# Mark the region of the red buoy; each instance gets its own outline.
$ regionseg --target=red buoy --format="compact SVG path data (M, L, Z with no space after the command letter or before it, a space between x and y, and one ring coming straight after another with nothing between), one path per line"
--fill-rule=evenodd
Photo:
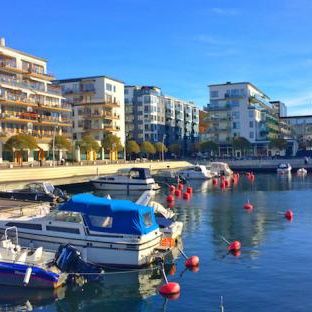
M293 212L291 210L287 210L284 215L287 220L292 220L294 216Z
M174 196L170 194L171 195L168 195L166 199L168 203L172 203L174 200Z
M184 184L180 183L178 185L178 189L182 191L184 186L182 185Z
M177 189L175 191L175 196L180 197L181 195L181 190Z
M212 181L213 185L217 185L218 183L218 181L215 177Z
M222 181L221 180L220 187L222 190L225 189L225 183L226 182Z
M174 185L170 185L169 187L169 191L172 192L176 191L175 190L175 186Z
M195 267L199 266L199 257L197 256L192 256L188 258L185 262L185 266L188 268Z
M167 207L171 209L173 209L174 205L174 202L171 202L167 204Z
M180 285L178 283L174 282L169 282L163 285L159 288L159 293L162 295L167 296L174 295L180 293Z
M239 241L235 241L231 243L230 243L228 247L228 250L231 251L237 251L241 249L241 243Z
M190 199L190 193L184 192L183 195L183 199L188 200Z
M228 180L224 180L225 187L229 187L229 181Z
M225 180L225 176L222 175L220 178L222 182L223 181Z
M188 186L190 187L187 187L186 192L190 194L192 194L193 190L192 187Z
M248 201L249 202L245 203L243 207L244 207L244 209L248 210L252 210L253 209L253 205Z

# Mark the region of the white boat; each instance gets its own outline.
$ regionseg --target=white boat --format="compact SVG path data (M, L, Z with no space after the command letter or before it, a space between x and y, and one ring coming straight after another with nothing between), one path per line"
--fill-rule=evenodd
M233 171L232 171L227 163L223 162L211 162L207 167L211 172L213 174L216 176L229 176L233 175Z
M214 176L211 173L205 166L201 165L195 165L179 171L178 170L178 174L182 176L184 179L189 180L205 180L210 179Z
M175 221L175 213L171 210L167 209L162 205L160 203L153 201L152 200L149 204L153 209L154 207L154 212L156 217L156 221L161 231L164 235L164 237L171 237L169 238L175 239L179 238L182 234L183 226L183 222L177 221Z
M305 168L301 168L297 170L297 175L298 175L302 176L307 175L307 170Z
M149 168L132 168L130 169L119 169L115 175L104 176L98 177L100 178L90 180L96 189L101 190L106 190L111 191L109 190L126 191L135 191L156 190L160 189L160 187L151 176Z
M291 165L288 163L281 163L278 165L277 172L279 174L290 174L292 169Z
M127 200L117 200L98 197L91 194L78 194L59 206L58 210L45 215L22 216L0 219L0 231L4 232L7 227L14 226L18 228L21 243L27 246L30 244L36 247L42 246L50 250L57 250L60 244L71 244L81 252L84 260L103 265L121 267L140 267L152 263L158 255L156 250L160 245L162 234L156 221L153 208L136 204Z

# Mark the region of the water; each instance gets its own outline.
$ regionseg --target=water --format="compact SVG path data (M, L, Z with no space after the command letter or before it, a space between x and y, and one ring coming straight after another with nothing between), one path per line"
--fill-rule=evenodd
M34 291L23 289L0 288L0 311L84 311L217 311L221 311L219 297L223 296L224 311L238 312L277 311L312 311L312 302L308 293L312 285L312 254L310 248L312 240L312 212L311 199L312 177L279 177L275 175L262 175L258 174L253 185L242 176L238 186L223 192L217 187L213 187L211 181L193 184L195 191L191 201L178 200L174 208L178 218L184 222L183 242L185 252L190 255L195 254L201 258L200 270L196 273L184 270L183 259L177 259L175 275L169 275L169 280L180 282L182 295L176 300L166 300L156 293L157 287L163 283L158 271L141 273L135 272L116 275L108 275L100 285L86 285L82 288L63 288L54 292ZM227 253L226 246L221 236L229 240L240 240L242 244L241 254L237 257ZM281 213L288 209L293 209L294 219L291 223L285 219ZM249 199L255 208L250 214L243 209L243 204ZM164 203L165 194L159 193L156 199Z

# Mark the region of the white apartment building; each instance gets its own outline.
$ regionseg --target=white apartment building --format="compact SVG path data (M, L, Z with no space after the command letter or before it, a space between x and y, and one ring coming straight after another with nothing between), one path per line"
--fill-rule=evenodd
M3 150L3 146L9 137L21 133L30 134L35 137L39 147L34 151L25 151L22 157L24 161L44 160L49 158L52 159L50 145L53 136L58 134L71 138L71 122L70 118L71 108L61 103L62 97L60 88L56 86L52 85L53 75L47 73L47 60L29 54L6 46L3 38L0 39L0 146L0 162L5 161L17 161L16 157L12 152Z
M221 148L220 152L223 154L232 154L230 144L233 138L238 137L244 137L253 145L255 154L267 154L268 144L270 139L278 136L279 131L278 118L278 114L273 108L268 96L258 88L249 82L242 82L234 83L228 82L224 84L215 84L209 86L210 100L206 110L209 114L209 121L211 125L207 132L208 138L220 144Z
M61 86L63 95L66 99L66 102L72 106L73 130L73 139L78 142L84 134L91 134L97 142L101 145L105 132L109 132L119 137L122 145L125 145L125 135L124 90L124 82L105 76L93 76L91 77L84 77L58 80L53 83ZM100 154L85 155L87 160L103 159L107 158L103 149ZM117 150L107 156L112 160L119 159ZM78 158L83 157L79 152Z

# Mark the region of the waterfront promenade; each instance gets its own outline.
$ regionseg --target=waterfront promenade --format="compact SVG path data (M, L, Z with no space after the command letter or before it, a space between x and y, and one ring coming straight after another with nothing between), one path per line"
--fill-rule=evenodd
M175 169L182 168L190 165L190 163L186 161L167 161L163 162L159 161L155 161L151 162L129 163L122 163L94 165L59 166L55 167L29 167L4 169L0 169L0 184L9 184L19 182L39 180L49 180L60 179L75 178L76 182L83 181L83 177L110 174L116 173L118 169L136 167L150 168L152 171L155 170L168 169L166 168Z

